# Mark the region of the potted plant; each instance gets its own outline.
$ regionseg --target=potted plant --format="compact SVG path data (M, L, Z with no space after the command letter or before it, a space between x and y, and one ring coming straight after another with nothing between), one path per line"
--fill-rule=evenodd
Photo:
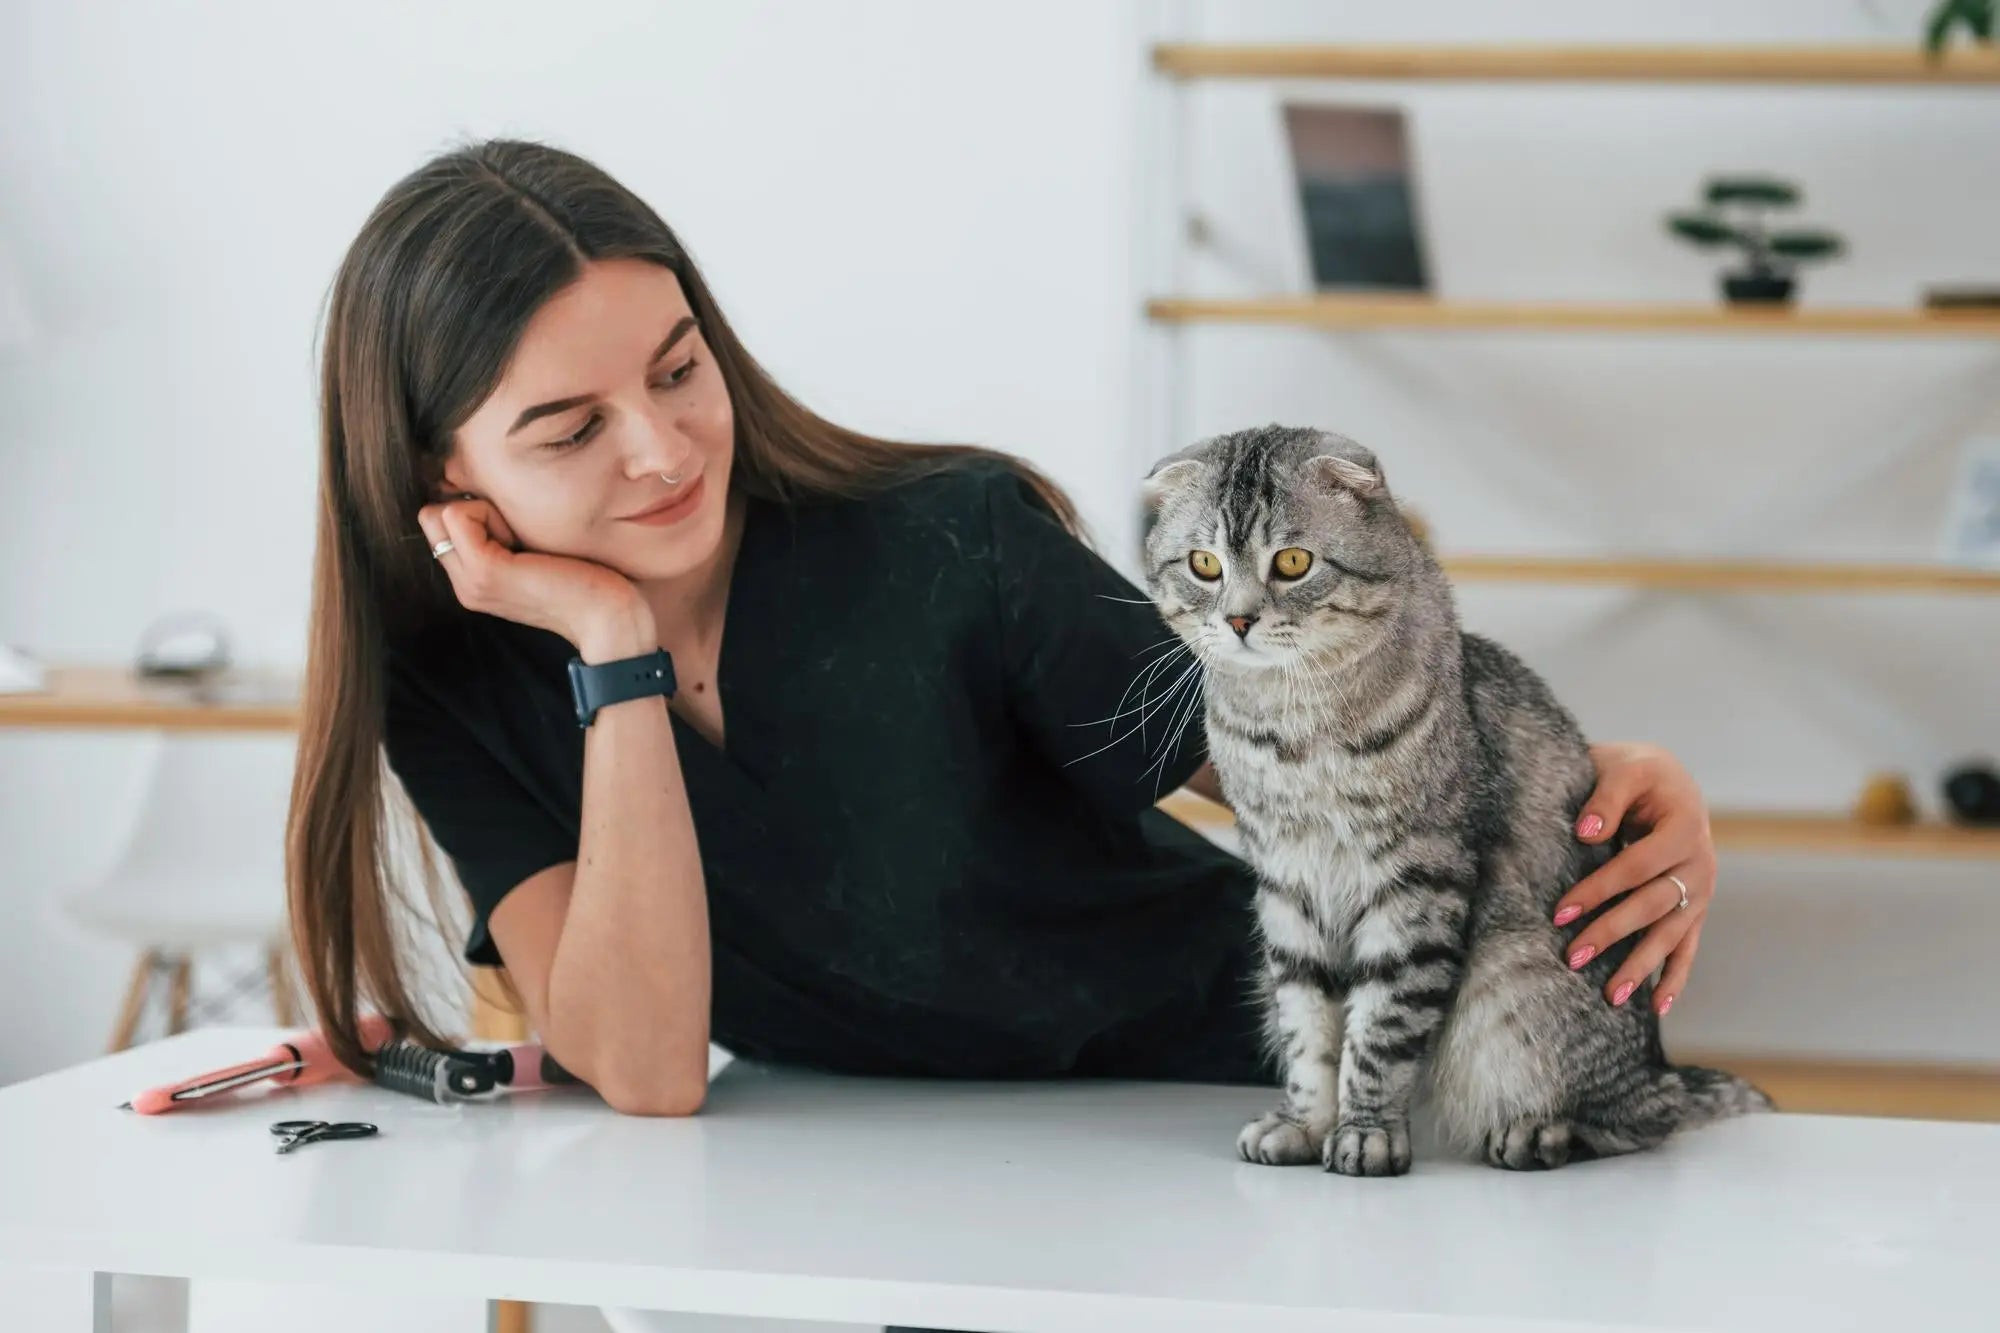
M1764 217L1768 210L1797 205L1801 196L1797 188L1785 182L1765 177L1712 177L1705 189L1706 206L1702 211L1669 215L1668 226L1673 233L1703 248L1732 244L1743 250L1744 266L1739 270L1722 274L1723 293L1727 301L1742 303L1781 303L1791 299L1795 285L1794 270L1799 263L1836 256L1844 250L1842 238L1830 232L1809 230L1770 231Z
M1957 27L1964 27L1974 41L1989 45L1994 41L1996 26L1996 0L1940 0L1926 22L1925 49L1933 57L1941 56Z

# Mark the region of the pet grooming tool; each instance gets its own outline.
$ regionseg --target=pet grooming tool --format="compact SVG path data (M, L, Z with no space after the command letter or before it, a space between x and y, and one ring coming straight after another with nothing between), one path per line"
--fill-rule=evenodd
M296 1034L255 1060L198 1075L190 1079L146 1090L121 1107L149 1115L178 1109L199 1100L267 1080L282 1086L306 1086L329 1081L352 1081L356 1077L333 1057L323 1034L316 1030ZM359 1019L359 1034L364 1048L380 1047L393 1034L389 1020L377 1013Z
M512 1091L530 1091L560 1085L576 1085L581 1081L564 1068L539 1044L529 1043L494 1051L459 1051L452 1053L456 1060L481 1066L490 1072L496 1084Z
M457 1052L433 1050L400 1038L383 1046L375 1053L373 1082L379 1086L444 1105L490 1091L496 1086L494 1073L482 1064L467 1063Z

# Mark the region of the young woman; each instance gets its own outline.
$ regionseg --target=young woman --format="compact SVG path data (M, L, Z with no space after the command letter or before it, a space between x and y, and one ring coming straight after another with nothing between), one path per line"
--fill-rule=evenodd
M1089 1075L1269 1082L1249 997L1252 880L1242 864L1153 807L1177 786L1220 796L1203 761L1198 708L1140 718L1180 666L1145 676L1170 636L1139 592L1083 543L1064 495L1023 462L972 448L897 444L833 426L785 395L744 350L678 239L645 204L583 159L534 143L493 140L441 156L394 186L369 218L339 269L325 331L322 471L307 697L289 850L292 919L308 990L342 1060L363 1068L356 1009L382 1009L430 1040L400 961L383 757L455 870L474 913L465 957L504 967L553 1055L624 1113L685 1116L702 1105L710 1039L742 1055L857 1072L986 1077ZM1585 909L1623 895L1578 942L1597 947L1646 931L1606 993L1662 967L1661 1009L1684 989L1714 887L1714 860L1701 793L1673 758L1650 746L1606 745L1579 837L1636 839L1564 900ZM571 670L601 690L608 674L643 692L580 719Z

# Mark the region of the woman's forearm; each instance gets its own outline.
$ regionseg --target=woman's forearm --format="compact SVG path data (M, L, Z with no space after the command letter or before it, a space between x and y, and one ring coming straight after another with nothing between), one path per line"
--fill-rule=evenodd
M579 855L571 895L549 973L547 1042L554 1052L618 1109L653 1114L690 1114L700 1106L707 1082L711 989L709 928L701 861L668 710L657 696L602 708L586 734ZM648 652L650 643L602 643L582 649L586 662Z

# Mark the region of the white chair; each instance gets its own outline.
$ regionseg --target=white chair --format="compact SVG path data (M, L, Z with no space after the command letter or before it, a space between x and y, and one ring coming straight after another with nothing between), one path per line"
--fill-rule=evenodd
M296 747L291 736L169 733L163 736L135 829L112 870L100 880L67 895L62 906L69 920L90 933L127 941L139 954L109 1045L114 1052L130 1045L159 977L167 979L166 1031L173 1034L188 1027L196 959L249 948L261 953L259 986L268 986L277 1023L292 1027L297 1015L285 964L284 841Z

